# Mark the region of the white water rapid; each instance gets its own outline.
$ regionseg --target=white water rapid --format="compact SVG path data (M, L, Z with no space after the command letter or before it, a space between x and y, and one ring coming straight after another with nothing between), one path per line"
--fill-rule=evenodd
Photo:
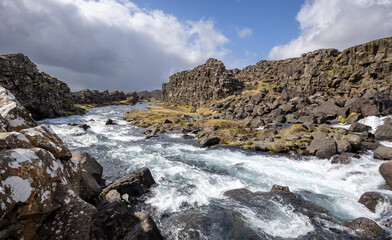
M283 205L277 201L270 202L267 207L275 210L262 214L251 205L228 203L223 193L230 189L245 188L251 191L269 191L274 184L288 186L292 192L299 194L305 199L324 208L338 221L350 221L358 217L368 217L380 223L384 221L385 212L390 211L389 206L379 206L375 214L358 202L361 195L368 191L387 192L385 182L377 171L382 161L374 160L370 152L353 161L349 165L331 164L329 160L320 160L313 157L300 157L295 158L285 155L275 155L226 147L203 149L199 147L196 141L183 139L181 133L171 133L161 134L154 138L144 139L143 130L121 120L127 111L134 109L142 109L148 105L144 103L133 106L108 106L91 109L86 115L44 120L39 124L50 124L54 130L73 151L88 151L104 166L104 176L109 182L143 166L150 169L157 183L151 190L150 196L145 203L153 208L152 214L166 239L180 239L178 233L184 225L172 225L159 219L165 216L177 215L190 210L204 212L207 208L233 210L240 214L243 222L261 238L297 238L318 230L307 215L294 210L290 205ZM202 230L195 229L199 239L225 239L218 234L210 237ZM69 126L68 123L86 123L92 127L86 131L76 126ZM107 118L113 119L118 125L104 125ZM218 226L224 226L226 220L222 218L223 223ZM220 218L214 218L218 223Z

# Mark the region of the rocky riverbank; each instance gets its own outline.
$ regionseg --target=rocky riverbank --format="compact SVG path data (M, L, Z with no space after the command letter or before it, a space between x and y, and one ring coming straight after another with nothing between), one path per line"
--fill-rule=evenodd
M1 174L0 189L0 239L152 239L163 239L153 220L145 213L132 211L132 206L142 194L148 192L148 188L155 182L150 172L146 167L131 173L107 186L102 178L102 166L90 155L84 152L72 153L50 127L44 125L38 126L30 114L9 91L0 87L0 153L1 157L0 170Z

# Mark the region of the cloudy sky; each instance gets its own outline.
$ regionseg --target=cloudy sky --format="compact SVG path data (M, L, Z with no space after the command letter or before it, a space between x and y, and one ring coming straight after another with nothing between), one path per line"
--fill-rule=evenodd
M211 57L221 59L228 68L241 68L263 59L280 59L299 56L303 53L321 48L337 48L341 50L351 46L379 38L392 36L392 0L208 0L31 0L0 0L0 54L22 52L36 63L39 69L66 82L73 90L88 89L134 91L159 89L172 73L195 67Z

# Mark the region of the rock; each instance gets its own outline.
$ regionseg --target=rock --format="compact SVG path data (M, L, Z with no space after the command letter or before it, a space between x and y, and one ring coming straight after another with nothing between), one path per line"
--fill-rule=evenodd
M90 128L91 127L87 124L82 124L77 126L79 127L86 131L89 127Z
M367 207L367 208L373 212L376 212L376 209L377 205L386 203L390 204L390 197L382 193L374 192L365 192L360 198L358 202L362 204Z
M349 129L349 131L354 132L367 132L371 130L371 127L357 122L353 122L355 123L352 123Z
M149 169L145 167L137 170L115 181L104 189L102 193L105 194L112 190L118 191L121 195L128 194L131 198L135 198L147 192L149 187L150 188L155 182L153 178Z
M392 122L388 122L390 123L386 123L378 127L374 134L375 138L375 139L382 140L392 140Z
M30 148L34 146L30 143L30 142L22 133L14 132L0 132L0 147L1 151L3 149L22 148Z
M74 107L74 103L71 98L70 88L65 83L58 80L43 72L39 72L36 65L29 60L30 59L22 54L10 54L4 55L0 58L0 85L12 93L24 108L32 114L33 118L37 120L45 118L51 118L55 117L66 116L67 112L71 114L82 112ZM36 125L31 125L28 127L32 127Z
M71 160L73 160L77 161L81 163L82 170L86 172L94 178L99 184L104 183L104 181L102 178L103 167L97 162L95 158L92 157L89 153L85 152L74 152L73 151Z
M182 137L182 138L187 139L193 139L194 137L190 135L184 134Z
M392 148L390 147L388 147L381 145L374 151L374 157L375 159L386 160L392 160Z
M165 121L164 119L162 123L165 124L169 124L173 123L173 122L167 119L165 119Z
M311 154L314 155L319 158L325 158L329 159L330 158L337 153L337 149L335 141L332 138L326 137L322 138L317 138L313 139L309 146L308 146L306 150Z
M155 240L159 240L163 239L163 238L158 228L155 223L152 219L147 213L141 212L136 212L135 215L139 219L140 223L140 226L139 224L135 226L135 227L132 231L128 232L124 239L144 239Z
M348 141L351 145L352 151L357 151L362 150L362 141L363 141L361 137L357 135L351 134L347 134L349 135L344 135L341 137L341 141L342 140Z
M354 230L360 237L369 238L386 238L387 234L386 233L377 223L370 219L362 217L356 219L351 222L344 224L348 227Z
M121 202L122 198L120 193L116 190L111 190L105 195L105 198L108 202L112 203L116 201Z
M208 147L219 144L221 140L219 137L214 136L208 137L209 136L202 138L199 142L201 147Z
M82 175L80 183L80 192L79 194L82 199L90 203L95 203L97 200L97 198L102 191L100 184L104 184L104 180L102 180L102 174L103 168L89 153L83 152L74 152L71 159L80 162L82 170Z
M354 158L360 158L360 156L356 154L347 152L344 152L341 154L333 157L331 161L331 164L347 164L351 163L353 157Z
M116 201L111 203L107 202L103 202L97 205L98 214L95 217L92 223L92 227L89 239L122 239L127 233L131 232L135 228L139 228L140 221L139 219L126 204ZM123 238L125 239L137 239L139 238Z
M379 172L381 175L385 180L387 184L391 189L392 187L392 161L387 161L380 165L379 170Z
M23 129L38 126L35 122L28 111L23 107L9 91L2 87L0 87L0 114L2 119L5 123L6 129L8 131L19 131Z
M79 186L81 170L79 163L75 161L70 160L62 162L54 158L53 154L44 149L36 148L28 148L24 149L16 148L17 149L5 150L0 151L0 156L1 160L0 167L2 170L0 186L5 195L0 193L1 206L0 211L3 221L0 222L0 228L3 229L3 237L8 238L42 239L45 236L52 236L57 239L60 235L65 238L79 239L84 237L89 234L90 227L89 223L96 211L93 206L81 200L75 193L79 191Z
M66 160L71 158L71 152L57 135L51 128L50 126L41 125L36 127L22 130L19 132L26 137L33 146L42 148L47 150L51 152L57 158L62 160Z
M272 193L278 193L291 194L291 193L288 187L286 186L273 185L270 191Z
M115 124L113 120L111 119L107 119L105 123L105 125L114 125Z
M146 128L143 133L146 135L146 138L150 138L154 136L158 133L159 129L159 128L155 126L151 126L147 128Z
M84 89L77 92L73 92L71 93L71 97L73 102L79 104L95 104L99 105L122 101L127 100L126 103L129 104L136 104L135 99L137 102L137 98L136 93L129 93L125 94L124 92L118 91L109 92L108 90L102 92L95 90Z
M345 140L335 140L337 147L337 152L339 153L350 152L351 150L351 146L350 142L349 142Z

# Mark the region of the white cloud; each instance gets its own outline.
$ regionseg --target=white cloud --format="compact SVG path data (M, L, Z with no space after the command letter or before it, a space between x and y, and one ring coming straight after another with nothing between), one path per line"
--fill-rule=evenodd
M229 40L215 28L213 21L202 19L198 21L181 21L174 16L158 10L140 8L131 1L125 0L26 0L0 0L0 49L8 51L0 53L22 52L27 55L45 71L65 81L74 89L87 88L94 89L125 90L139 90L160 88L162 82L167 81L170 73L192 67L203 62L210 57L221 58L229 52L224 46Z
M253 32L252 33L252 29L248 28L245 28L239 29L238 28L236 29L238 37L240 38L244 38L252 36Z
M387 37L392 35L392 0L312 0L314 1L307 0L297 15L297 19L300 24L301 33L299 37L284 45L274 47L270 52L268 56L269 59L282 59L292 57L298 57L303 53L322 48L335 48L342 50L351 46L380 38Z

